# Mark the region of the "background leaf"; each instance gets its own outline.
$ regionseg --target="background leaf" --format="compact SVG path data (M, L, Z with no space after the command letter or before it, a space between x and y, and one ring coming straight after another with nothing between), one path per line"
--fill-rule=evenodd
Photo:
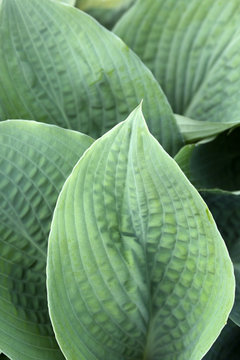
M213 343L225 323L233 303L234 285L232 266L224 243L206 205L175 163L149 133L139 107L124 121L94 143L80 160L65 184L57 202L50 234L47 271L47 283L50 314L58 341L66 357L70 359L89 360L114 359L118 360L149 359L174 360L200 360Z
M240 152L239 148L240 134L240 129L237 128L231 132L226 132L220 135L213 141L205 144L187 145L181 149L175 157L175 159L193 185L199 189L210 189L217 188L225 190L236 191L240 190Z
M234 306L229 317L240 327L240 232L239 228L240 214L240 193L233 193L225 191L215 190L205 190L207 191L201 192L201 194L207 203L212 213L217 224L218 228L222 235L228 248L232 262L233 262L236 281L236 288L235 301Z
M239 55L240 45L240 2L236 0L225 1L221 0L138 0L134 6L121 18L114 30L140 57L151 70L161 85L175 113L181 114L194 119L217 122L240 122L240 104L239 100L240 90L240 59Z
M54 1L44 0L3 0L2 10L0 14L0 42L0 119L17 118L23 118L56 124L60 126L77 130L96 138L124 119L135 106L144 98L144 111L149 121L149 126L152 132L170 154L175 154L182 142L173 114L164 94L151 73L142 63L138 57L119 39L113 34L105 29L89 16L75 8Z
M107 8L98 7L87 9L85 11L96 19L104 26L109 29L112 29L113 27L122 15L132 6L135 1L136 0L129 0L121 2L118 6L117 6L113 8Z
M59 349L52 330L48 312L45 281L46 253L48 234L53 211L57 197L66 178L79 158L92 141L88 136L75 132L58 128L54 126L29 121L17 120L0 122L0 172L1 176L0 189L0 310L0 348L13 360L59 360L64 358Z
M218 134L223 132L226 130L232 129L240 125L235 123L225 122L218 123L205 121L203 127L203 122L195 119L191 119L184 116L179 115L175 114L176 121L185 142L190 143L198 141L203 139L210 140L214 140Z

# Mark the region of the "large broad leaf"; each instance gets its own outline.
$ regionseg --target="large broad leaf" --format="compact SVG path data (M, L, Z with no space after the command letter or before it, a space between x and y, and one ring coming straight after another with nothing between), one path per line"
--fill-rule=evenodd
M148 131L139 107L127 119L94 143L81 159L66 182L57 203L51 229L48 255L47 276L48 298L51 318L59 344L67 359L90 360L104 360L108 359L123 360L155 359L168 360L196 360L201 359L218 335L225 323L233 303L234 291L233 269L224 243L206 205L178 167Z
M96 138L124 119L135 106L144 98L144 111L149 121L149 128L167 151L174 154L181 144L181 138L174 117L164 94L151 73L134 53L116 36L104 28L88 15L73 7L57 2L49 0L3 0L0 16L0 119L15 118L26 118L55 124L80 131Z
M124 39L127 44L137 53L147 66L151 69L161 85L176 113L185 115L194 119L221 122L240 122L240 104L239 100L240 92L240 4L239 0L158 0L138 0L134 6L120 20L115 29L115 33Z
M236 280L236 293L234 306L230 315L231 319L240 326L240 230L239 226L240 220L240 194L217 190L205 190L207 191L201 192L201 194L207 203L212 213L217 224L218 228L222 235L228 248L234 267L235 276Z
M239 360L240 358L240 349L239 345L240 339L240 328L229 320L219 337L207 354L203 359L204 360Z
M181 149L175 157L175 159L189 179L198 189L207 189L217 188L234 191L240 190L240 151L239 147L240 137L240 129L236 128L235 130L221 134L213 141L205 144L187 145Z
M54 126L29 121L15 120L0 123L0 171L1 175L0 188L0 342L0 348L13 360L59 360L64 358L56 343L48 313L46 290L45 282L46 252L49 228L57 197L66 178L79 158L92 141L88 136L68 130L61 129Z

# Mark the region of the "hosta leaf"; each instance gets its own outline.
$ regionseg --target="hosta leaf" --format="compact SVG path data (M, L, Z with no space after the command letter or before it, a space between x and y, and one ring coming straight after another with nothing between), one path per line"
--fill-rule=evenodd
M176 121L183 137L186 143L189 143L204 139L212 140L220 133L226 130L231 129L239 125L239 124L227 122L218 123L205 121L203 127L203 122L199 120L192 119L179 115L175 114Z
M240 356L239 342L240 340L240 328L232 322L229 320L227 324L222 331L219 337L214 344L207 354L203 359L204 360L239 360Z
M233 262L236 281L236 293L234 306L230 316L233 321L240 326L240 231L239 227L240 217L240 194L217 190L207 190L201 193L207 203L212 213L217 224L218 228L222 235L228 248L231 258Z
M218 335L225 323L233 303L234 285L232 266L224 243L206 205L176 164L149 133L141 112L138 107L126 121L118 125L93 144L81 159L66 182L57 203L52 224L49 243L47 274L48 298L51 318L59 344L67 359L90 360L103 360L107 359L124 360L156 359L167 360L200 360Z
M221 134L213 141L205 144L187 145L181 149L175 157L175 159L189 179L198 189L217 188L234 191L235 190L240 190L240 152L239 148L240 134L240 129L236 128L235 130Z
M240 59L239 55L240 47L240 0L177 0L138 0L134 6L121 18L115 29L115 33L121 37L140 57L152 71L164 90L175 112L194 119L221 122L239 122L240 118Z
M104 28L88 15L75 8L55 1L45 0L3 0L2 10L0 14L0 39L0 119L24 118L56 124L60 126L77 130L96 138L124 119L131 110L144 98L144 111L149 120L149 126L153 133L167 151L174 154L181 144L181 138L174 117L164 94L151 73L134 53L116 36Z
M79 158L92 141L88 136L68 130L61 129L54 126L29 121L17 120L0 122L0 171L1 175L0 188L0 324L0 348L13 360L59 360L64 358L59 349L53 333L48 313L45 281L46 253L48 234L53 211L58 194L66 178Z

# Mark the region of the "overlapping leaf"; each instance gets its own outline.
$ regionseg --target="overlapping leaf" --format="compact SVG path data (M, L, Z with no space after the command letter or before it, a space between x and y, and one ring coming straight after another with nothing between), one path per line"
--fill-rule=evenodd
M112 29L122 15L132 6L135 1L136 0L128 0L122 2L116 6L112 8L94 7L95 8L86 9L87 13L94 17L95 18L103 25L108 29Z
M188 143L192 143L197 141L202 140L210 141L215 139L217 135L227 130L232 130L239 125L239 123L223 122L211 122L205 121L203 125L202 121L175 114L175 117L179 128L185 142Z
M56 360L64 358L59 349L53 333L48 313L45 281L46 253L48 234L53 211L57 197L66 178L79 158L92 141L88 136L68 130L61 129L55 126L28 121L13 120L0 123L0 172L1 176L0 189L0 322L0 348L13 360Z
M123 16L115 27L115 31L140 57L152 71L164 90L175 112L199 120L222 122L239 122L240 118L240 59L239 55L240 47L240 0L177 0L138 0L134 6Z
M77 130L96 138L124 119L135 106L144 98L144 111L149 120L149 128L167 151L174 154L181 144L181 138L173 115L168 103L157 82L151 73L134 53L118 38L95 21L91 17L75 8L55 1L47 0L3 0L0 16L0 119L15 118L23 118L56 124L60 126Z
M176 164L149 133L139 107L127 119L94 143L81 159L66 182L57 203L50 234L47 273L47 285L51 319L61 348L68 359L89 360L104 360L108 359L123 360L143 359L180 360L200 360L216 338L225 323L233 303L234 285L232 266L224 243L206 205Z

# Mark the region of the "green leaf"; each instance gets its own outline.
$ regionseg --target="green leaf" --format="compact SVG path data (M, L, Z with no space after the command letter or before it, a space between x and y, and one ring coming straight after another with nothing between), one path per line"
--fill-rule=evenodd
M25 120L12 120L0 122L0 172L1 176L0 187L0 308L0 348L13 360L59 360L64 358L57 345L48 314L45 278L47 240L52 216L57 197L65 180L81 155L93 141L88 136L72 131L59 128L55 126Z
M83 132L97 138L125 118L134 107L144 98L144 112L149 120L149 127L155 136L169 153L175 154L182 142L175 119L166 98L154 77L135 54L116 36L104 28L88 15L75 8L55 1L45 0L3 0L2 9L0 16L0 39L0 119L15 118L33 119L38 121L51 123Z
M138 0L134 6L121 18L114 30L140 57L151 70L161 85L175 113L181 114L194 119L215 122L240 122L240 104L239 100L240 90L240 4L239 0L219 0Z
M235 301L234 306L231 312L230 317L234 322L240 326L240 231L239 227L240 217L240 193L236 193L218 190L205 190L207 191L201 192L201 194L208 205L217 224L219 230L223 237L229 251L231 259L233 263L236 281L236 288Z
M204 139L208 139L211 140L215 139L218 134L227 130L234 128L240 124L225 122L219 123L205 121L204 123L198 120L192 119L179 115L175 114L176 121L185 142L189 143L197 141Z
M224 133L220 135L213 141L205 144L187 145L181 149L175 157L175 159L193 185L199 189L206 189L219 188L225 190L235 191L240 190L240 153L239 149L240 135L240 129L238 127L233 131Z
M68 359L89 360L103 360L107 359L124 360L154 359L169 360L200 360L216 339L224 325L233 304L234 292L233 268L224 243L206 205L174 161L163 149L149 132L142 116L141 109L137 108L126 121L119 124L92 145L78 163L63 187L56 206L50 233L47 269L47 283L50 314L57 339L63 352Z
M204 360L239 360L240 356L239 342L240 340L240 328L233 323L229 319L228 323L222 331L219 337L214 344L207 354L203 359Z

